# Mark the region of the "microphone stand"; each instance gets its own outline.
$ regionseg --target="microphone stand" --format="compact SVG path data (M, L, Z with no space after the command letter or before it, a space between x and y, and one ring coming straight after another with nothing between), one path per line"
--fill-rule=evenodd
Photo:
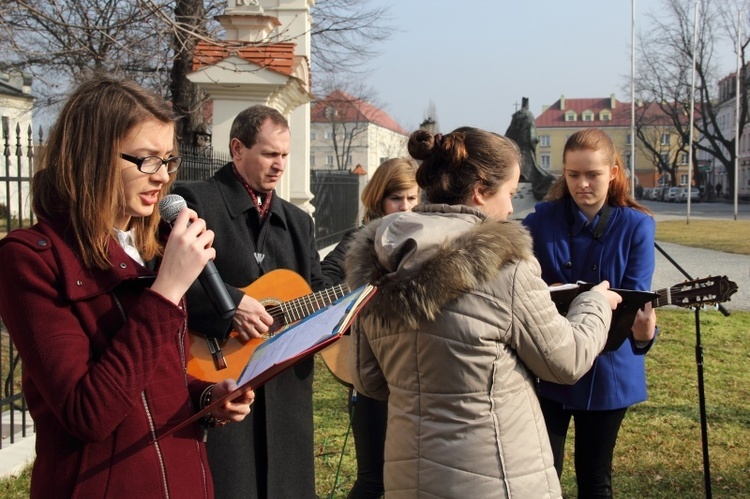
M696 342L695 351L695 355L697 368L700 418L702 442L702 446L704 470L704 479L706 498L711 499L712 497L710 474L710 468L706 413L704 380L703 369L703 348L701 343L700 326L700 306L694 307L695 317ZM678 270L689 280L694 279L682 267L655 242L655 248ZM718 309L725 317L730 315L730 312L720 304L718 304Z

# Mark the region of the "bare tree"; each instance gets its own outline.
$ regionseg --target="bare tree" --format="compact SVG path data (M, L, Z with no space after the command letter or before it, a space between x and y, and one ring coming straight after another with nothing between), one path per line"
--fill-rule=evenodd
M333 148L335 165L337 170L347 170L352 166L350 159L354 151L359 147L364 147L369 124L374 120L379 109L368 103L360 91L357 97L339 89L332 91L322 99L313 103L311 114L311 120L315 122L326 122L329 126L331 143Z
M21 69L41 84L36 87L40 106L57 104L70 85L92 71L101 71L125 75L151 88L167 89L172 52L170 34L158 20L162 15L161 9L168 9L167 3L153 3L86 0L47 2L18 0L13 2L4 2L3 14L0 23L0 45L3 55L0 61L0 70Z
M663 103L648 103L636 106L635 114L636 124L636 136L640 145L640 152L644 153L651 164L655 165L661 175L669 175L669 185L677 186L680 166L686 165L689 141L685 139L681 133L689 129L689 121L686 109L678 109L678 105L663 102ZM664 112L666 108L670 112Z
M379 44L388 39L394 30L389 24L388 7L375 6L367 0L318 0L312 8L311 55L312 72L316 75L316 89L326 86L333 87L332 80L341 80L343 76L360 75L364 73L364 65L377 55Z
M61 101L71 85L91 72L100 71L132 79L172 100L180 119L178 132L185 142L192 142L195 131L205 131L203 108L206 97L185 76L191 72L196 40L220 42L224 34L213 17L224 10L227 1L213 0L61 0L49 2L39 2L28 0L1 0L0 8L0 71L20 70L33 77L37 108L52 108ZM359 67L375 54L377 42L387 38L385 8L372 7L366 0L318 0L313 13L314 27L312 31L312 65L322 76L316 75L316 82L324 81L323 73L339 75Z
M655 104L668 119L682 143L679 149L684 151L689 143L690 130L687 115L690 105L693 64L694 16L695 1L691 0L662 0L662 11L650 15L650 27L639 35L638 54L639 66L636 78L636 93L641 100ZM723 129L718 122L722 103L718 97L717 82L719 78L715 50L718 42L723 39L736 39L736 33L731 33L727 20L736 16L737 5L731 6L726 2L715 2L703 0L701 10L695 54L695 126L694 147L711 155L726 168L730 184L734 186L734 139L740 137L748 121L747 80L743 70L740 125L736 133L733 127ZM641 121L637 120L638 136L649 149L660 150L660 143L652 141L653 136L642 130L649 126L649 117L640 114ZM676 166L659 161L656 165L662 173L670 173L675 182ZM742 46L742 67L745 67L744 49L750 38L745 36Z

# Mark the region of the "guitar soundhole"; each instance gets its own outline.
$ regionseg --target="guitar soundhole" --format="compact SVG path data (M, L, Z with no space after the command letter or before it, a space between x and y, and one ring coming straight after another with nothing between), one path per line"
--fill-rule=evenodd
M284 314L280 307L281 302L273 300L263 300L262 303L267 311L273 317L273 321L266 336L270 337L284 329L287 326Z

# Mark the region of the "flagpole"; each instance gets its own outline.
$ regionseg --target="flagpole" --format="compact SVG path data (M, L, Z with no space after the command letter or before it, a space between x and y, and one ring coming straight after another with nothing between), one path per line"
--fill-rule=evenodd
M688 167L688 179L687 184L688 194L686 198L687 204L687 213L686 224L690 224L691 199L693 171L693 152L694 130L694 120L696 64L697 41L698 25L698 19L700 0L697 0L695 6L692 63L692 72L690 98L689 136Z
M635 151L635 143L636 139L635 130L635 48L635 0L631 0L631 124L630 157L631 179L631 195L635 197L635 181L636 173L635 164L636 160Z
M740 83L741 77L741 55L742 51L741 40L741 11L738 12L737 41L737 61L735 111L736 115L734 141L735 139L734 178L734 220L738 220L738 189L739 179L738 175L739 171L739 146L740 138L739 134L740 126L740 111L741 89Z

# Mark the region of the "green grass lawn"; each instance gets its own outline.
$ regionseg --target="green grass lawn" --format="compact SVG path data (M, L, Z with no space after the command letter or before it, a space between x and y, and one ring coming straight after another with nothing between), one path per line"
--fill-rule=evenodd
M623 424L615 453L613 484L618 498L705 498L695 344L695 315L692 310L659 308L660 338L647 357L649 400L630 409ZM750 371L750 346L747 339L750 334L750 312L734 312L727 318L716 311L700 311L700 318L708 428L709 462L713 497L732 498L746 497L750 488ZM353 441L348 429L347 401L348 389L331 376L318 358L314 385L316 477L318 494L321 498L346 496L356 473ZM21 498L28 496L28 473L20 477L0 481L0 497ZM565 498L576 498L570 440L562 482Z

